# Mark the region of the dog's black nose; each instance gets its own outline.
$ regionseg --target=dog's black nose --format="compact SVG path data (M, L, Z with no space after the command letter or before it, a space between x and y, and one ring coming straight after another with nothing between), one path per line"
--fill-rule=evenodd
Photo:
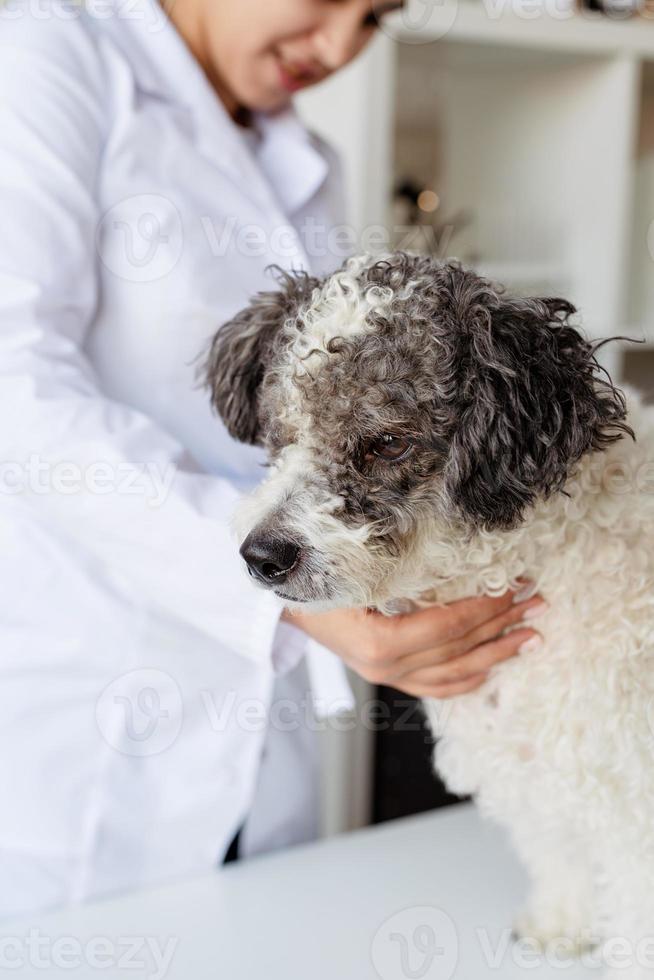
M297 562L300 550L293 542L253 532L247 536L240 549L240 553L246 562L250 573L252 575L267 585L273 585L285 582L288 575Z

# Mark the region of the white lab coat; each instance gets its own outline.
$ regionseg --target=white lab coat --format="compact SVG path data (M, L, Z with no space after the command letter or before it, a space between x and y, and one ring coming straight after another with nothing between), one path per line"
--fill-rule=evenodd
M272 287L268 263L328 273L344 256L308 255L303 243L307 217L326 228L343 217L337 158L327 145L308 135L293 110L256 115L262 141L254 147L233 123L156 0L105 0L90 13L62 0L48 5L9 0L0 15L0 780L0 916L46 907L212 869L249 813L244 839L246 854L311 837L316 824L316 755L303 701L309 683L324 706L350 697L339 660L279 620L280 602L248 581L228 522L238 497L262 477L263 453L231 441L194 378L198 355L216 328L244 305L255 290ZM272 698L284 697L273 727L269 719Z

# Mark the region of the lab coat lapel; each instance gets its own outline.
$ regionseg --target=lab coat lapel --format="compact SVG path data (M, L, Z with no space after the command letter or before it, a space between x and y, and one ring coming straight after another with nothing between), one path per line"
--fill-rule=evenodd
M197 65L193 64L201 77L196 79L193 98L189 105L194 118L196 140L200 152L225 174L231 178L240 193L244 194L265 214L278 212L279 205L263 173L245 140L234 122Z
M194 121L196 137L201 153L234 181L240 193L244 194L265 214L277 215L280 220L287 219L313 196L327 176L329 165L304 127L293 104L275 112L258 112L254 114L262 139L256 158L185 43L157 0L113 0L119 9L129 2L130 18L114 18L123 36L115 38L122 45L139 51L140 57L131 56L132 63L139 66L140 82L147 91L155 91L171 100L186 106Z
M311 136L304 127L293 104L277 113L256 113L257 126L264 136L258 155L259 161L275 191L286 214L290 216L300 209L316 192L327 177L329 168L327 161L314 144Z
M193 107L197 134L202 152L213 161L238 184L239 189L267 213L281 212L280 217L290 219L317 191L328 175L328 162L316 147L301 121L294 106L290 105L276 112L254 112L254 119L262 139L255 156L222 104L204 78L204 84Z

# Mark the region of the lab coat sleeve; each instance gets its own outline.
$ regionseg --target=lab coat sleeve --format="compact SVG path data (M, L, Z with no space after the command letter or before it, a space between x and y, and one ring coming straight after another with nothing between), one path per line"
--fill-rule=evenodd
M33 27L25 19L0 23L0 58L0 493L31 510L107 588L118 590L144 609L161 609L211 636L237 653L258 662L269 662L281 607L279 599L249 583L228 521L240 494L228 481L200 472L179 443L145 414L105 397L84 350L84 339L98 300L96 234L99 218L95 191L107 126L109 93L103 90L103 69L93 40L80 23L48 23Z

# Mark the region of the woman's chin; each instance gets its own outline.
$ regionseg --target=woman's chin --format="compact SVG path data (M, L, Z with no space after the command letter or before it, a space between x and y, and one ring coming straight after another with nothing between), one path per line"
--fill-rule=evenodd
M273 112L281 110L290 105L292 101L292 96L287 92L278 88L269 87L263 88L263 87L253 91L251 90L244 93L240 100L241 105L246 109L255 112Z
M288 107L293 101L293 97L289 93L282 91L277 91L277 92L269 95L264 104L262 104L262 111L273 112L282 110Z

